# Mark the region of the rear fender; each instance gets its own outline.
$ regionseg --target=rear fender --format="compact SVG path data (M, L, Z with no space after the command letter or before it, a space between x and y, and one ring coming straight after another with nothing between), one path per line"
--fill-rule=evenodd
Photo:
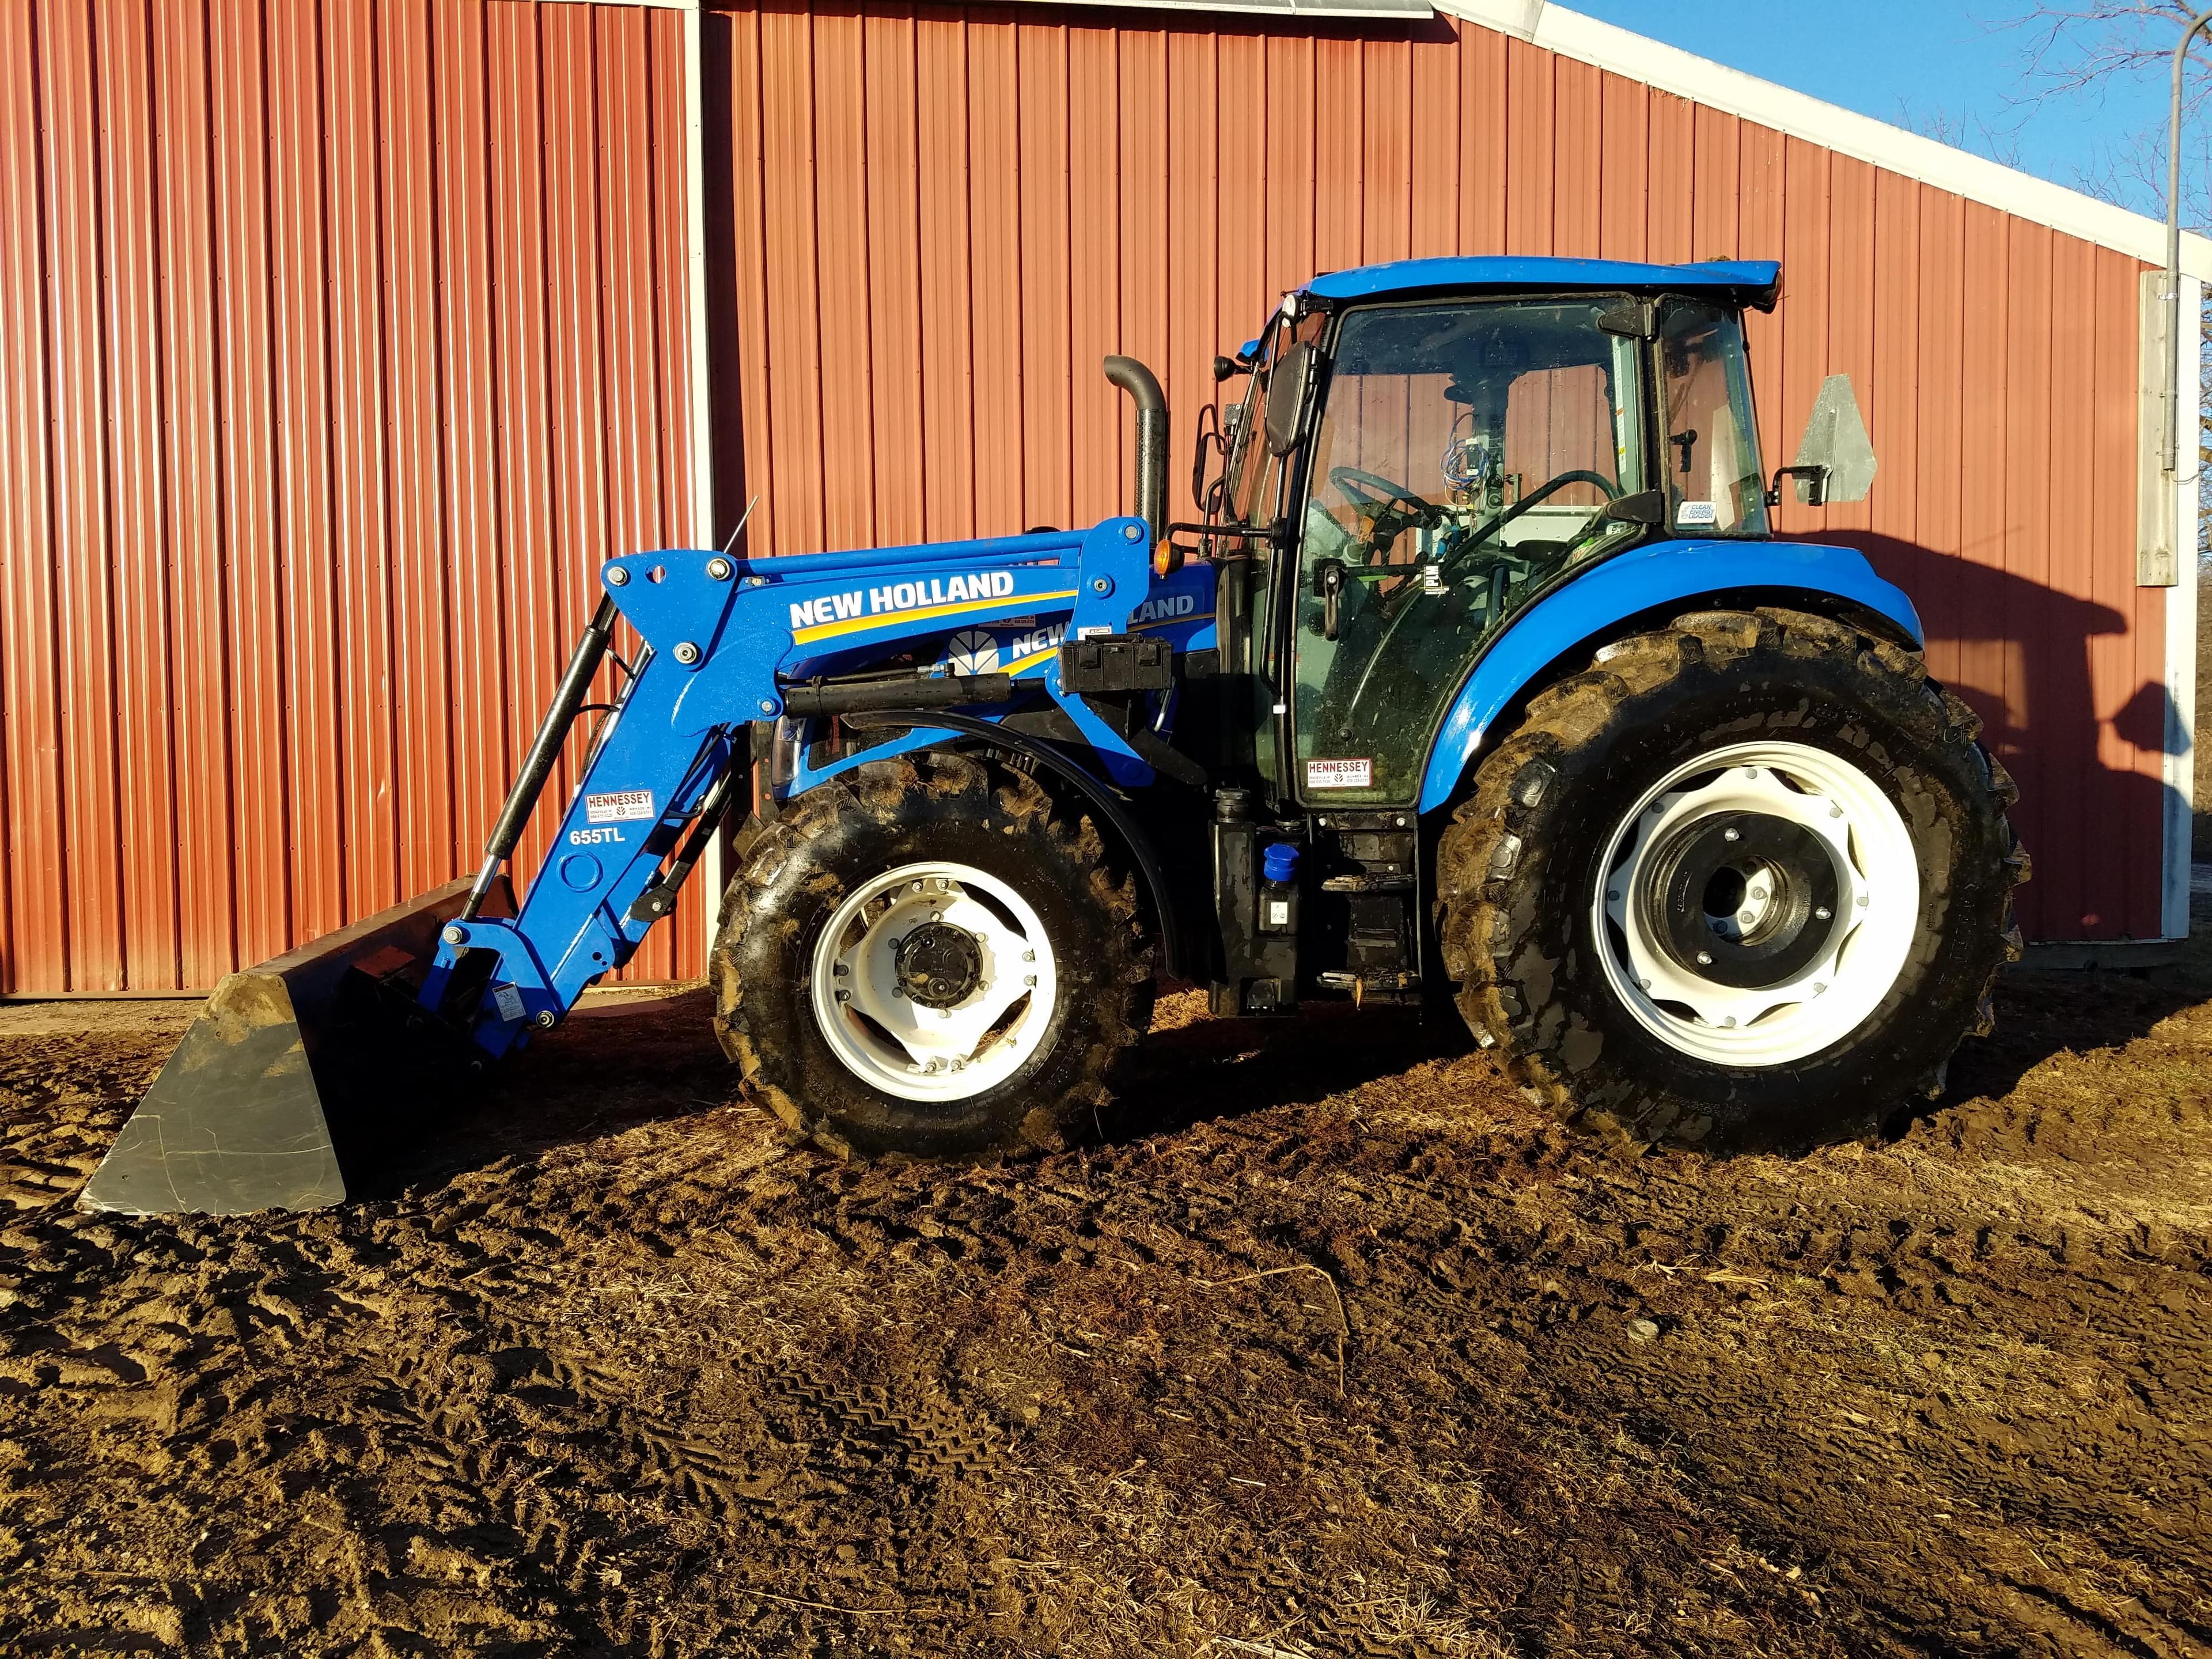
M1437 732L1425 770L1419 809L1425 813L1447 805L1497 720L1552 663L1616 636L1627 621L1657 607L1692 605L1700 599L1753 591L1765 603L1835 602L1883 617L1917 644L1922 636L1917 614L1905 593L1878 575L1857 550L1820 544L1731 540L1704 542L1665 541L1631 550L1594 567L1520 614L1480 657Z

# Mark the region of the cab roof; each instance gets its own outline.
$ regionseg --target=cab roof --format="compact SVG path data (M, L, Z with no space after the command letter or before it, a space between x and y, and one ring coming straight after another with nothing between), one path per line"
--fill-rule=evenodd
M1429 258L1391 262L1316 276L1305 284L1304 292L1334 303L1392 297L1443 295L1474 290L1660 292L1709 294L1764 311L1771 309L1778 297L1779 265L1771 260L1717 261L1683 264L1658 264L1607 260L1510 256Z

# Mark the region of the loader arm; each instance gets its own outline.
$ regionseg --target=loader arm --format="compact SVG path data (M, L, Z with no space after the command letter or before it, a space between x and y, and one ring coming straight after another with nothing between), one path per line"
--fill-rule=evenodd
M460 917L445 926L417 995L422 1006L466 1023L477 1048L496 1058L558 1022L590 984L629 960L669 907L687 861L667 862L708 803L743 753L747 724L782 715L792 678L851 660L876 660L951 626L1071 608L1069 635L1119 631L1146 591L1150 544L1142 520L1115 519L1085 531L747 562L696 549L641 552L611 559L599 574L605 596L647 642L640 661L601 733L526 896L513 918ZM1060 690L1056 661L1047 667L1042 685L1091 734L1110 776L1131 787L1150 781L1150 767L1086 708ZM455 987L478 987L473 1008L450 1006Z

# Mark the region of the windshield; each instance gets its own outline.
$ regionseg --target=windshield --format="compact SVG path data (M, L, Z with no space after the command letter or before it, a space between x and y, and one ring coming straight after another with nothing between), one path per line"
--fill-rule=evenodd
M1352 311L1339 330L1322 420L1313 441L1300 563L1293 729L1309 797L1395 802L1411 799L1427 740L1480 644L1508 614L1563 570L1594 557L1639 527L1602 516L1609 501L1646 489L1643 342L1601 330L1597 319L1621 301L1604 296L1570 301L1505 301Z
M1660 325L1660 349L1662 394L1667 416L1668 521L1680 532L1763 536L1768 532L1765 489L1741 319L1735 313L1698 302L1679 301L1668 305Z

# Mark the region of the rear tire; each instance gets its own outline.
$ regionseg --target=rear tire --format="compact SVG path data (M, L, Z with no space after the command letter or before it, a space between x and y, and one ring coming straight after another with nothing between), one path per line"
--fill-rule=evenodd
M1607 645L1591 667L1537 696L1522 727L1485 761L1438 849L1437 910L1444 964L1477 1041L1498 1045L1528 1092L1563 1115L1642 1145L1662 1139L1718 1151L1805 1146L1869 1132L1913 1092L1939 1092L1949 1056L1966 1033L1987 1031L1994 975L2020 951L2010 890L2029 871L2004 815L2017 790L1978 741L1978 720L1928 679L1918 655L1821 617L1764 609L1684 616L1665 630Z
M793 1128L841 1155L952 1157L1054 1149L1097 1133L1115 1066L1150 1024L1153 952L1128 878L1110 872L1101 838L1089 818L1061 812L1033 777L962 754L928 750L864 765L805 794L757 836L727 890L711 963L718 1036L750 1091Z

